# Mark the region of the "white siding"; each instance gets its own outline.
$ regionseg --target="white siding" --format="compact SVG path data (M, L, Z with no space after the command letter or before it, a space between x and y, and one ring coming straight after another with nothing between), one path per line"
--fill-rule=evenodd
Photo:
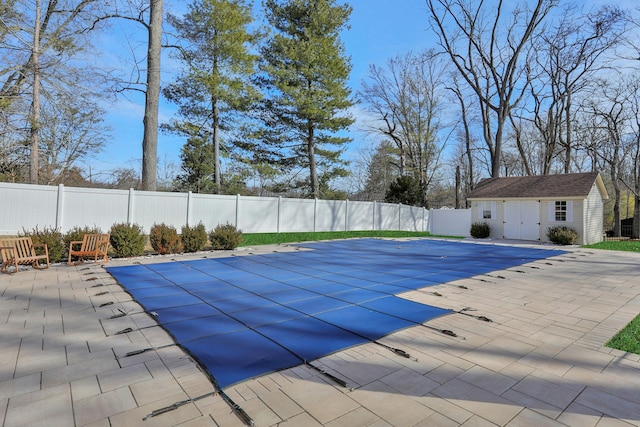
M584 229L584 233L583 244L592 244L597 243L603 240L603 203L597 185L594 184L587 198L584 202L584 211L583 215Z
M490 228L490 238L503 238L504 205L503 200L480 200L472 202L471 214L472 216L472 224L477 222L480 223L486 222ZM483 218L483 210L490 206L492 218Z
M542 200L541 205L541 214L540 218L541 224L541 240L545 242L549 242L547 235L547 230L552 227L559 226L566 226L575 229L578 235L578 239L577 244L582 244L584 235L583 226L584 204L582 199L559 198L555 198L550 200ZM555 211L555 201L567 201L567 221L555 221L555 215L550 214Z

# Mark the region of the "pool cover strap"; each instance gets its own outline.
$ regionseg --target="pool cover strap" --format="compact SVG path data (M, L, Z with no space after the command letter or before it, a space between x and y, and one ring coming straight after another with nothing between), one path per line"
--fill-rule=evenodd
M255 423L251 417L234 401L221 389L218 388L213 391L194 398L187 399L176 402L168 406L154 410L143 418L143 421L156 416L175 410L185 405L195 402L204 398L219 395L232 409L239 417L245 425L251 426L255 426Z

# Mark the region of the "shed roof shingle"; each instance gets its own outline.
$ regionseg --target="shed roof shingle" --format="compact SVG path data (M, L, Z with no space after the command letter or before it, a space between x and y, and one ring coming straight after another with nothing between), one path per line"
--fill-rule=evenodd
M548 175L513 177L491 178L481 180L468 197L469 199L478 198L533 198L556 197L587 197L598 176L598 172L590 172L588 173L583 173Z

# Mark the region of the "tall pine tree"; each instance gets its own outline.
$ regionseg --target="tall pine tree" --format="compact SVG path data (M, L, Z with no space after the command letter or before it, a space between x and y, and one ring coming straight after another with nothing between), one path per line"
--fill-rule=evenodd
M347 81L352 66L339 37L340 31L345 28L352 9L347 5L337 5L334 0L266 0L266 18L275 32L262 50L261 75L267 97L265 104L265 115L271 141L283 149L282 166L308 170L308 178L297 184L308 188L308 196L320 198L322 190L332 178L346 175L345 163L340 157L345 145L352 140L339 134L350 126L354 121L347 111L353 104Z
M258 92L250 82L250 76L254 73L257 56L251 53L251 49L257 41L258 33L248 30L253 21L250 4L243 0L196 0L189 8L188 12L182 19L171 15L168 20L177 30L179 38L186 40L188 46L179 50L178 59L185 64L185 70L176 81L165 88L164 95L179 106L178 113L181 119L164 126L168 130L187 136L190 142L198 141L199 146L211 146L216 193L221 193L221 159L223 149L231 149L222 143L221 132L235 127L239 113L247 109L258 96ZM208 168L189 171L189 164L183 164L184 175L203 183L207 177L197 177L197 172Z

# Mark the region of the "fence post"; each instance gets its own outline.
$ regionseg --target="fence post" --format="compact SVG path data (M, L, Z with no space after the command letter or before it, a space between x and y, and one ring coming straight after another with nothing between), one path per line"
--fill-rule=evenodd
M282 197L280 196L278 196L277 211L277 233L280 233L281 211L281 201Z
M236 229L240 229L239 221L240 215L240 194L237 194L236 197L236 208L235 225Z
M55 224L55 228L61 232L63 232L62 227L63 227L64 209L63 210L64 202L64 185L59 183L58 187L57 198L56 215Z
M135 190L132 188L130 188L129 191L128 205L127 222L129 225L133 224L134 220L134 194Z
M347 199L345 199L345 219L344 228L345 232L349 231L348 226L348 222L349 218L348 216L349 210L348 212L349 204L349 200Z
M191 222L192 202L192 191L188 191L187 196L186 218L186 225L190 227L191 226Z
M376 211L377 201L374 200L373 202L373 206L372 225L372 231L375 231L376 229Z
M422 210L423 214L422 227L422 232L424 232L426 227L426 213L427 211L425 207L423 207Z
M318 199L316 198L314 198L314 205L313 224L313 232L315 233L317 230L317 205Z

